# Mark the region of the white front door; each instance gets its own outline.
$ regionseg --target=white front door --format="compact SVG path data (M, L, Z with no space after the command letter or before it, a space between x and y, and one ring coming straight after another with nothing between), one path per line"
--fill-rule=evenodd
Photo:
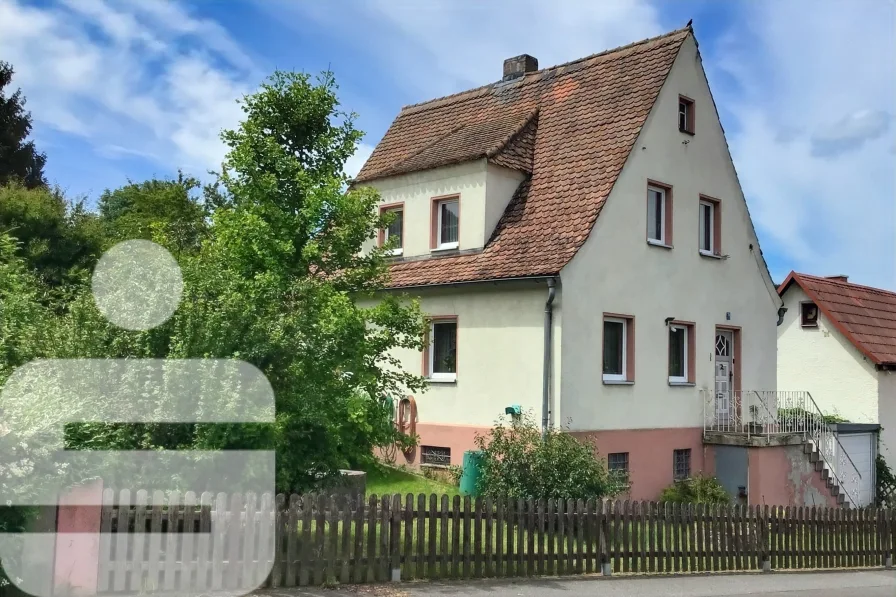
M715 340L715 405L717 422L725 424L731 422L731 400L732 396L731 389L733 374L732 369L733 331L717 330Z

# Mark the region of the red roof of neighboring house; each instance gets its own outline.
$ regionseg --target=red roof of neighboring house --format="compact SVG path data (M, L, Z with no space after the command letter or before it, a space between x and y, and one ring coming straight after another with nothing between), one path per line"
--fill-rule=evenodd
M871 287L851 283L834 277L827 278L792 272L779 287L779 295L783 296L791 283L797 283L833 325L876 365L896 365L896 293Z
M532 174L519 186L484 249L448 256L401 259L391 266L391 288L558 274L586 240L632 148L685 39L693 32L687 28L561 65L436 100L406 107L401 111L360 172L355 182L361 183L399 174L482 158Z

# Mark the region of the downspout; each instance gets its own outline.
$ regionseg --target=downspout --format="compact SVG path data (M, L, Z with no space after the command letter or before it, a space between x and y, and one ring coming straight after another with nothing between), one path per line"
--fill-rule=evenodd
M777 326L783 325L782 324L784 319L785 313L786 313L788 309L782 306L778 310L778 317Z
M552 357L552 335L553 303L556 291L554 278L547 278L548 296L545 305L544 334L544 344L543 351L544 355L543 374L543 392L542 415L542 435L544 438L547 434L550 418L550 389Z

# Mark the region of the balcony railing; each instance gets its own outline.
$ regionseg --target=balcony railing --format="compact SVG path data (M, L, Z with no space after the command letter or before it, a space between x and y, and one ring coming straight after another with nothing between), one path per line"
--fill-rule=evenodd
M752 390L721 392L701 390L704 412L704 434L711 432L752 436L763 436L800 435L803 442L809 442L819 453L824 466L850 502L855 505L862 476L808 391L762 391Z

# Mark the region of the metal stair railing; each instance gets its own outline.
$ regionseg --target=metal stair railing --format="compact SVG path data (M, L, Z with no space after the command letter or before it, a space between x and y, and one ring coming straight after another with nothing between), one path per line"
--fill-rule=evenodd
M726 433L743 433L749 435L764 435L799 434L816 449L833 480L852 505L856 505L862 476L852 459L843 447L839 439L825 420L823 413L808 391L764 391L752 390L740 392L733 391L729 393L730 409L723 421L715 413L715 393L702 390L704 412L704 432L711 431ZM755 395L758 405L748 398Z

